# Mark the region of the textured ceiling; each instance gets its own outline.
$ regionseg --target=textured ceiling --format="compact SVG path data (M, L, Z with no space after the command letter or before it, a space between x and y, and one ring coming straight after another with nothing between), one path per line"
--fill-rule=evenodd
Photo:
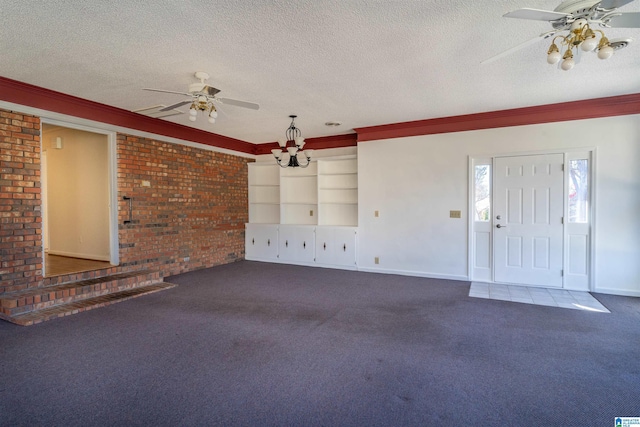
M546 63L547 41L541 41L496 62L480 65L483 60L551 29L549 23L502 18L503 13L524 7L553 10L560 2L556 0L459 1L449 0L290 0L126 1L0 0L0 75L13 79L128 110L178 102L181 96L143 91L147 87L185 92L199 69L212 75L208 83L222 90L219 96L260 103L259 112L225 105L223 114L213 126L201 117L193 124L185 114L165 119L253 143L274 141L282 136L289 123L288 114L298 114L297 123L306 138L348 133L360 127L640 92L640 29L607 29L608 38L632 37L637 41L605 61L586 53L572 71L566 72ZM620 11L640 12L640 0L625 5ZM327 128L325 121L341 121L343 126Z

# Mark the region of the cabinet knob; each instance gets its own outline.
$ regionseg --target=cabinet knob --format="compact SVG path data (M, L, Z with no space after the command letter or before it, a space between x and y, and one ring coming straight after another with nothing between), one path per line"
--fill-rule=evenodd
M307 241L303 242L303 248L306 249L306 242Z
M255 238L252 238L252 245L255 245Z
M323 245L323 250L326 250L326 241Z
M286 240L285 243L285 247L288 247L288 240Z
M268 239L268 243L267 241L268 246L270 246L270 239Z
M346 244L343 244L343 251L347 252L346 251Z

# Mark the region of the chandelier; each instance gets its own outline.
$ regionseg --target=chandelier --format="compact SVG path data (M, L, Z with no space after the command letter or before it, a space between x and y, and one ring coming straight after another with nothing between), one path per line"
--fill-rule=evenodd
M279 149L272 149L271 151L275 158L278 165L283 168L290 167L298 167L305 168L310 165L311 160L312 150L308 149L303 151L305 143L304 139L301 135L300 129L295 126L295 121L296 115L290 115L291 123L285 133L285 138L278 139ZM306 158L306 162L301 164L298 160L298 155L302 158ZM287 153L282 154L284 149Z
M580 48L584 52L597 51L598 58L603 59L607 59L613 55L614 49L605 35L603 31L591 29L586 19L579 19L572 23L568 36L557 36L553 39L552 43L547 52L547 62L550 64L557 64L562 58L561 68L566 71L570 70L574 67L575 63L572 50ZM555 40L559 40L558 44L562 47L566 49L562 56ZM600 34L599 42L596 33Z
M190 107L189 112L189 121L195 122L199 111L207 112L208 117L208 122L214 124L218 115L217 111L213 103L212 98L204 95L200 95L195 98Z

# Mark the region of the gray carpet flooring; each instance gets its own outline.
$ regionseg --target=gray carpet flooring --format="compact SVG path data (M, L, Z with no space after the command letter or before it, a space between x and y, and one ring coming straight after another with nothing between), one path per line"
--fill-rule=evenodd
M100 426L104 425L247 426L610 426L616 416L640 416L640 298L594 295L612 314L597 313L468 297L470 283L251 262L246 261L166 278L178 288L27 328L0 321L0 426Z

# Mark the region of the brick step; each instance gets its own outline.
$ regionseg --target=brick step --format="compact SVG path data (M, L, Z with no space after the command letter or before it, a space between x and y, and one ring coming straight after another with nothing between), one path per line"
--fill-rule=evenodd
M109 294L87 298L77 301L57 305L12 316L3 315L2 318L16 324L27 326L62 317L105 306L141 296L172 288L178 285L169 283L161 282L110 293Z
M62 304L69 303L128 289L162 282L159 272L148 270L142 270L89 279L56 285L23 290L0 295L0 314L7 316L13 316Z

